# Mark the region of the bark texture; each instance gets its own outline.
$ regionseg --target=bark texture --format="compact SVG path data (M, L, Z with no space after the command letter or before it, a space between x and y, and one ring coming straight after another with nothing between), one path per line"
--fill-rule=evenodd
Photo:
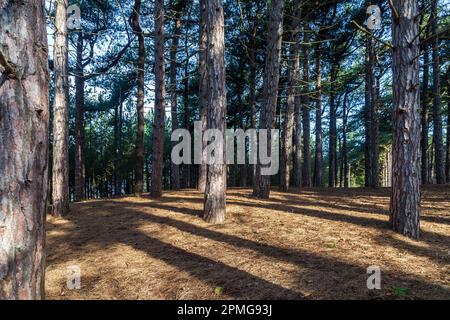
M134 191L138 196L143 192L144 152L144 131L145 127L144 108L144 90L145 86L144 79L145 57L145 39L140 23L141 0L135 0L133 11L130 17L130 24L138 39L138 59L136 67L137 71L137 116L138 119L135 148L136 159L135 170L135 180Z
M393 93L394 99L393 124L392 191L390 209L391 213L390 220L394 230L414 239L419 239L420 169L420 123L419 100L419 62L417 58L419 54L419 39L418 34L419 30L418 23L415 17L417 13L417 0L398 0L394 2L394 7L398 13L398 18L394 18L392 23L393 49Z
M222 148L223 152L214 155L214 163L208 166L203 217L207 222L215 224L223 223L225 219L226 207L226 161L225 156L226 96L225 48L224 37L224 16L222 0L210 0L206 2L206 15L207 37L208 98L207 121L208 129L217 129L222 131Z
M200 118L203 134L206 130L207 126L207 110L208 98L207 93L208 87L206 62L207 56L206 45L207 47L206 14L206 0L200 0L200 25L199 48L199 90ZM206 187L207 173L206 156L204 152L202 152L202 162L199 167L198 191L205 192ZM202 138L202 150L204 150L206 146Z
M270 155L271 147L271 139L270 130L274 128L275 113L277 108L279 76L283 27L283 21L284 1L272 0L270 6L270 11L268 39L266 54L266 59L263 84L263 102L260 114L260 129L268 129L268 141L267 146L268 150L267 154ZM268 198L270 193L270 176L261 175L261 169L262 165L258 162L256 169L256 179L253 190L254 196L261 198Z
M310 52L309 47L309 32L310 30L306 22L304 25L304 35L303 42L304 40L303 51L303 83L304 83L302 99L302 116L303 138L303 156L302 179L302 185L305 187L311 187L311 162L310 139L311 130L310 127L310 100L309 96L310 88L309 83L310 79L309 70L310 66L309 61L310 57L309 56Z
M316 55L316 95L315 130L315 153L314 176L314 187L323 187L323 143L322 120L322 112L321 93L322 89L321 60L321 52L322 48L321 43L321 39L320 34L318 38L319 43L317 44Z
M439 47L439 39L437 23L438 23L437 10L437 0L432 0L431 5L431 29L433 37L432 44L432 54L433 76L433 137L435 152L435 166L436 184L444 184L446 180L445 175L444 150L443 142L442 121L442 110L440 92L441 88L440 81L440 70Z
M68 130L68 57L67 45L68 43L67 14L67 0L62 0L58 2L56 9L55 27L54 64L54 108L53 131L53 155L52 178L52 194L53 214L56 216L63 216L67 214L69 210L69 164L68 141L69 137Z
M429 146L428 136L429 126L428 114L429 94L428 90L429 84L429 59L428 46L424 44L423 73L422 85L421 100L422 107L421 122L421 180L422 184L427 184L430 182L428 172L429 160L428 156Z
M280 168L280 183L279 187L280 191L286 192L289 190L290 182L290 177L292 165L293 140L294 122L294 118L299 118L294 116L298 99L299 75L299 43L298 39L300 31L301 7L301 0L296 0L294 4L291 37L290 42L291 40L289 59L288 84L288 95L284 118L283 138Z
M154 197L160 197L162 194L162 181L164 158L163 159L164 147L164 142L165 98L166 93L165 84L165 72L164 25L164 0L156 0L154 17L155 23L155 108L153 128L153 143L152 147L153 151L152 158L152 168L151 195Z
M47 35L43 1L0 1L0 73L5 80L0 86L0 246L0 300L9 299L44 299L45 243L45 216L47 201L48 171L49 87Z
M75 93L76 115L75 141L76 139L75 152L75 201L82 201L85 197L85 177L84 154L84 96L85 82L83 68L83 35L81 31L79 31L77 37L77 43L76 50L77 62L75 68Z

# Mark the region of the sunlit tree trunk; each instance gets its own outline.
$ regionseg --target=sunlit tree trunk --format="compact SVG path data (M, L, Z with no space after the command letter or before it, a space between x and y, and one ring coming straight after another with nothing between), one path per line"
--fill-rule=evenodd
M52 178L52 192L53 214L57 216L62 216L67 214L69 210L69 185L68 136L68 75L68 54L67 47L68 43L67 14L67 0L62 0L57 3L55 23L54 68L54 108L53 131L53 155Z
M225 58L224 27L224 16L222 0L208 0L206 4L207 53L208 87L209 85L208 95L207 122L208 129L222 130L222 150L225 151L226 108L226 81ZM203 217L207 222L215 224L223 223L225 219L226 207L226 165L225 152L219 154L214 154L214 163L208 166Z
M145 85L144 80L145 58L145 41L143 32L140 23L141 0L135 0L133 11L130 18L130 23L132 28L138 39L138 60L136 65L137 73L137 95L136 99L137 111L137 128L135 148L136 159L135 170L135 177L134 194L140 195L143 191L144 165L144 131L145 127L144 108L144 91Z
M419 62L417 58L419 54L419 27L416 17L417 13L417 0L396 0L393 5L399 17L393 17L392 24L393 52L392 56L393 64L393 96L394 100L393 121L393 138L392 191L390 207L390 221L394 230L414 239L419 239L420 169L420 123L419 100Z
M2 1L0 5L0 72L3 76L0 88L0 175L0 300L13 299L44 299L45 244L45 216L47 201L48 165L49 93L48 55L46 21L44 14L43 1ZM60 7L59 17L62 16Z
M165 98L166 93L165 84L165 73L164 26L164 0L155 0L155 7L154 17L155 27L155 110L153 124L152 166L151 195L154 197L160 197L162 194L162 186L164 142Z
M270 6L270 11L268 39L266 54L266 61L264 73L263 88L263 94L262 105L260 115L260 129L267 129L268 138L267 149L267 154L270 155L271 149L271 139L270 130L274 128L275 113L277 108L279 77L279 72L281 53L283 26L283 21L284 1L276 0L272 0ZM253 190L254 196L261 198L268 198L270 193L270 176L261 175L261 171L262 165L258 162L256 170L256 179Z

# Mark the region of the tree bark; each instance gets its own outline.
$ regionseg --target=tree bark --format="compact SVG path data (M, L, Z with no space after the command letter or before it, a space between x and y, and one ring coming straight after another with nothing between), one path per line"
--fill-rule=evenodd
M318 38L319 43L317 44L316 53L316 101L315 134L315 154L314 177L314 187L323 187L323 144L322 121L322 114L321 93L322 89L321 78L321 39L320 34Z
M164 158L163 159L164 149L165 101L166 92L165 85L165 59L164 40L165 36L164 31L164 0L155 0L155 7L154 19L155 23L155 108L153 128L153 143L152 147L153 151L152 158L152 168L151 195L154 197L160 197L162 194L162 181Z
M171 109L172 131L178 130L178 124L177 81L177 69L178 65L177 58L177 54L179 43L180 32L181 22L180 17L183 9L184 9L186 2L185 0L179 0L177 4L174 8L174 28L172 44L170 50L170 85L171 105ZM171 188L174 190L178 190L180 187L180 182L179 165L177 165L172 162L171 165ZM174 142L173 145L174 145L178 142Z
M337 171L336 173L337 155L337 136L336 113L336 109L334 88L337 76L338 70L338 65L334 62L331 67L331 74L330 78L331 82L330 105L330 120L329 143L329 171L328 184L331 188L336 186L336 179Z
M84 153L84 97L85 83L83 67L83 35L81 30L79 30L77 39L76 56L77 61L75 69L75 92L76 114L76 118L75 141L76 139L75 154L75 201L82 201L85 197L85 176Z
M68 43L67 14L67 0L62 0L57 3L55 23L54 68L54 108L53 131L53 155L52 178L52 192L53 214L56 216L65 216L69 211L69 190L68 131Z
M270 130L274 128L275 113L277 108L279 77L279 71L281 56L281 51L283 27L283 22L284 0L272 0L270 6L270 15L268 39L266 54L266 60L263 84L263 102L260 114L260 129L267 129L268 139L267 147L269 152L266 154L271 155L271 137ZM254 197L263 198L268 198L270 194L270 176L261 175L261 171L262 165L258 162L256 172L256 179L253 190Z
M396 0L393 5L399 16L392 19L393 55L393 95L394 99L393 122L393 139L392 190L390 208L390 221L394 230L414 239L419 239L420 169L420 123L419 100L419 63L417 58L419 54L419 39L418 35L419 29L418 23L415 18L417 14L417 0Z
M208 122L208 129L221 130L222 140L221 144L223 152L214 154L213 164L208 165L205 199L203 217L207 222L215 224L223 223L225 219L226 207L226 166L225 149L226 109L226 81L225 58L224 27L224 16L222 0L210 0L206 2L207 49L208 83L209 88L208 93L208 107L207 112Z
M283 147L280 166L280 182L279 189L283 192L288 192L290 185L290 173L292 166L292 161L294 121L294 114L296 111L296 102L298 101L299 73L299 40L301 12L301 0L296 0L294 4L293 13L293 18L291 36L290 42L291 40L289 59L288 82L288 90L287 105L285 109L283 135Z
M349 186L349 175L348 177L349 171L348 157L347 148L347 141L348 119L347 98L347 93L344 98L343 105L343 119L342 140L342 152L343 170L343 174L344 188L348 188Z
M206 47L207 45L207 39L206 22L207 18L206 13L206 0L200 0L200 25L199 48L199 93L200 115L200 120L203 134L207 128L207 107L208 99L207 92L208 88L206 63L207 55ZM204 151L206 144L202 138L202 162L199 166L199 171L198 190L201 192L205 192L206 186L207 174L206 155Z
M304 93L302 97L302 116L303 138L303 156L302 179L302 185L305 187L311 187L311 176L310 174L311 166L310 135L311 135L310 128L310 100L309 95L310 91L309 82L310 81L309 70L310 66L309 61L309 34L310 30L306 21L304 24L304 39L303 52L303 79L304 85L303 89Z
M45 214L47 207L49 116L49 91L48 56L46 21L44 15L43 1L2 1L0 5L0 72L3 76L4 80L0 86L0 175L0 300L25 299L44 299L45 247Z
M433 37L432 46L433 81L433 132L435 152L435 171L437 184L444 184L446 180L445 175L444 150L443 144L442 121L442 116L440 92L441 87L440 82L440 70L439 47L439 37L437 27L438 18L437 15L437 0L432 0L431 4L431 29Z
M142 194L143 190L144 164L144 131L145 127L144 108L144 91L145 85L144 80L145 58L145 41L143 32L139 22L141 7L141 0L135 0L133 11L130 18L130 24L138 39L138 59L136 67L137 71L137 119L138 117L135 150L136 159L135 170L135 180L134 193L138 195Z
M449 96L447 103L447 127L446 148L446 177L447 183L450 183L450 98ZM450 96L450 65L447 70L447 95Z
M428 112L428 97L429 75L429 58L428 47L425 43L423 51L424 52L423 69L422 92L421 91L422 99L421 130L421 180L422 184L428 184L429 182L428 168L429 162L428 156L429 142L428 133L429 129Z

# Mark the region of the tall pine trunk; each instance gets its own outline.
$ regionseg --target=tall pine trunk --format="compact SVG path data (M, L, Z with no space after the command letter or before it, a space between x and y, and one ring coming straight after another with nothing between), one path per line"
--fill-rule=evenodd
M135 0L133 11L130 18L130 23L132 28L138 39L138 59L136 67L137 71L137 98L136 96L137 104L137 127L135 149L136 162L135 165L135 178L134 193L138 195L142 194L143 190L144 166L144 131L145 127L144 108L144 91L145 85L144 80L145 58L145 39L140 23L141 0Z
M75 79L75 94L76 114L75 143L75 186L74 195L75 193L75 201L82 201L85 197L85 176L84 153L84 97L85 83L83 67L83 34L80 29L77 36L76 56Z
M448 97L447 106L447 128L446 147L446 175L447 183L450 183L450 65L447 70L447 93Z
M226 109L226 81L225 58L224 27L224 16L222 0L210 0L206 2L207 55L207 67L208 72L207 76L209 89L208 94L207 125L209 129L215 129L221 131L222 139L221 146L223 152L213 155L214 159L212 164L208 165L203 217L207 222L215 224L223 223L225 219L226 207L226 168L225 149Z
M429 164L428 153L429 146L428 133L429 128L428 113L428 102L429 70L429 56L428 47L425 43L423 51L424 52L423 65L423 78L422 83L421 102L422 106L421 123L421 180L422 184L428 184L429 182L428 168Z
M316 95L315 130L315 153L314 176L314 187L323 187L323 144L322 121L322 114L321 93L322 89L321 78L321 51L322 47L320 41L322 40L319 33L317 48L316 49Z
M174 28L172 44L170 48L170 84L171 106L171 111L172 131L178 130L178 114L177 75L178 63L177 58L177 54L179 43L180 32L181 22L180 17L183 9L185 5L185 0L179 0L177 4L174 9L175 10L174 17ZM172 162L171 165L171 189L176 190L180 189L180 182L179 165ZM172 143L175 145L177 142Z
M271 137L270 130L274 128L275 113L277 108L279 78L280 78L279 72L281 56L281 51L283 27L283 22L284 0L272 0L270 6L270 15L267 50L266 51L266 59L263 84L263 102L260 114L260 129L266 129L268 137L267 150L266 154L271 155ZM268 198L270 193L270 176L265 175L261 175L262 165L258 162L256 169L256 180L254 184L253 193L256 197L263 198Z
M310 30L307 21L304 25L304 32L303 59L303 79L304 85L303 89L304 93L302 96L302 116L303 138L303 156L302 179L302 185L305 187L311 187L311 175L310 173L311 167L310 134L311 134L310 129L310 100L309 95L310 91L309 80L310 82L309 70L310 66L309 61L309 34Z
M52 192L53 214L56 216L62 216L67 214L69 210L69 160L68 145L69 141L68 130L68 112L68 51L67 0L62 0L57 3L55 23L54 68L54 109L53 132L53 155L52 178Z
M392 24L393 52L392 56L393 64L393 96L394 100L393 123L392 190L390 208L390 221L394 230L414 239L419 239L420 169L420 123L419 100L419 62L417 58L419 54L419 27L416 19L417 11L417 0L396 0L393 5L399 17L393 17Z
M160 197L162 194L162 181L164 158L164 142L165 98L166 93L165 84L165 59L164 40L165 36L164 31L164 0L155 0L155 7L154 17L155 27L155 110L153 122L152 168L151 193L152 197Z
M299 78L299 31L301 15L301 0L296 0L294 4L291 37L290 41L291 41L289 57L288 84L288 91L287 104L284 117L283 138L280 168L280 191L286 192L289 190L290 182L290 176L292 165L292 154L293 148L292 144L293 140L294 122L294 116L298 94Z
M433 85L433 131L435 154L435 172L437 184L444 184L446 180L445 177L444 149L443 144L442 121L442 114L440 92L441 87L440 84L440 73L439 44L439 37L437 27L438 18L437 15L437 0L432 0L431 4L431 29L433 37L432 44Z
M0 70L4 77L0 86L0 169L1 173L0 186L2 193L0 200L0 300L13 299L44 299L45 244L45 213L47 208L49 103L49 91L48 56L46 21L44 15L43 1L8 1L0 3L0 42L2 46L0 53Z
M334 88L337 76L338 70L338 65L334 62L331 67L331 74L330 78L331 82L330 105L330 120L329 143L329 174L328 181L329 187L336 187L336 178L337 174L336 170L337 160L337 136L336 113L336 105Z
M207 107L208 99L207 92L208 88L206 63L207 55L206 49L207 43L206 18L206 0L200 0L200 25L199 48L199 89L200 119L202 131L202 137L207 127ZM207 174L206 155L204 151L206 144L202 138L202 162L199 166L198 190L201 192L205 192L206 186Z

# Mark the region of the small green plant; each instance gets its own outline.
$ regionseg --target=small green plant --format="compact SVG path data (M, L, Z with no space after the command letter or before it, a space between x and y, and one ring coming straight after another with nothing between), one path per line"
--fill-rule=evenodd
M400 297L407 295L409 293L409 289L408 288L396 287L394 289L394 295Z
M214 290L215 294L217 295L221 295L223 290L223 288L221 287L216 287Z

